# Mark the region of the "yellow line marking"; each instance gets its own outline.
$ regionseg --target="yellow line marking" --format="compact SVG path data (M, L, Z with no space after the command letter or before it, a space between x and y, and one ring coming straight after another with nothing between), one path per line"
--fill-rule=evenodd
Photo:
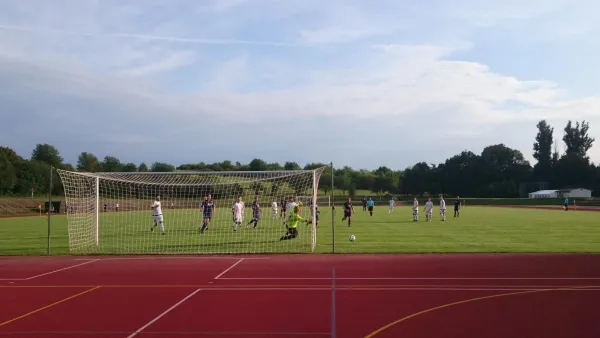
M42 307L27 313L4 322L0 323L0 327L4 326L8 324L27 317L57 305L68 301L95 290L99 288L100 288L100 286L96 286L91 289L89 289L80 293L70 296L48 305Z
M553 291L568 290L568 288L560 288L558 289L551 289L535 290L516 292L499 294L487 296L478 297L455 302L446 304L428 309L408 315L397 320L387 324L368 334L363 338L371 338L380 333L398 324L413 318L427 313L446 308L451 307L462 304L483 300L517 295L544 292ZM589 286L580 286L579 289L585 288L589 288Z

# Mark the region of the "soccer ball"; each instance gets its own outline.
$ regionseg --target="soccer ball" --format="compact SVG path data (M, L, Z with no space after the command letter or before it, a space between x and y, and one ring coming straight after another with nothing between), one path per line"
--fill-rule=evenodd
M353 242L356 240L356 239L355 235L350 235L349 238L350 241Z

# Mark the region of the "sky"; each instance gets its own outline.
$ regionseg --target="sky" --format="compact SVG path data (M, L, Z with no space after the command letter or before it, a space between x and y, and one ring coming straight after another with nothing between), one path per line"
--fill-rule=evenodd
M269 162L330 163L370 169L385 165L399 170L418 162L439 163L465 149L479 154L485 146L500 143L521 150L531 162L537 120L546 119L555 129L555 136L560 142L567 119L590 121L590 134L600 142L600 40L599 2L591 0L505 0L369 0L301 0L0 0L0 145L9 146L27 158L37 142L57 145L66 161L75 163L79 152L116 156L124 162L167 162L175 164L230 160L245 163L257 157ZM600 162L600 143L588 152L594 162Z

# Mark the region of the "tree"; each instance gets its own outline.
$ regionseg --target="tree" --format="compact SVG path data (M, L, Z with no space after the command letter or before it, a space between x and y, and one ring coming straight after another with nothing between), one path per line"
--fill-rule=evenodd
M152 165L151 171L154 172L171 172L175 171L175 167L172 165L167 163L161 162L154 162Z
M284 170L301 170L301 167L297 164L299 163L293 162L285 162L285 163L283 167Z
M12 149L8 147L4 147L0 146L0 153L4 154L12 165L15 166L20 162L24 160L24 159L20 156Z
M544 181L548 181L552 166L552 158L553 160L552 148L554 136L553 137L554 128L550 127L544 119L537 123L538 132L535 139L536 141L533 146L534 151L533 156L537 161L534 167L534 177L539 180Z
M81 171L90 172L96 172L100 170L101 166L100 162L96 156L90 153L86 152L83 152L79 155L76 168Z
M587 158L587 152L593 145L595 138L590 137L588 134L589 127L589 123L585 121L577 122L574 128L570 119L564 129L565 134L564 134L563 138L566 148L566 154L574 154L581 158Z
M128 163L124 165L123 164L121 171L124 172L137 172L138 168L137 168L136 164L132 163Z
M61 166L63 159L60 154L57 148L51 145L47 144L37 144L32 153L31 159L35 161L43 162L55 167Z
M0 152L0 194L8 194L12 192L17 182L17 176L15 168L11 162L9 157L5 152Z
M119 159L113 156L106 156L103 161L102 164L102 170L105 172L121 172L122 170L122 165Z
M147 172L149 171L148 167L145 163L141 163L138 168L138 172Z
M267 166L267 164L264 160L260 159L253 159L249 164L249 170L252 171L265 171Z

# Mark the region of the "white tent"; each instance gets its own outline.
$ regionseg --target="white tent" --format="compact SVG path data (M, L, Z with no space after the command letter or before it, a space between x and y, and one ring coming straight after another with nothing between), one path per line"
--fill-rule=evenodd
M535 192L529 193L529 198L557 198L559 197L558 192L558 190L541 190Z

